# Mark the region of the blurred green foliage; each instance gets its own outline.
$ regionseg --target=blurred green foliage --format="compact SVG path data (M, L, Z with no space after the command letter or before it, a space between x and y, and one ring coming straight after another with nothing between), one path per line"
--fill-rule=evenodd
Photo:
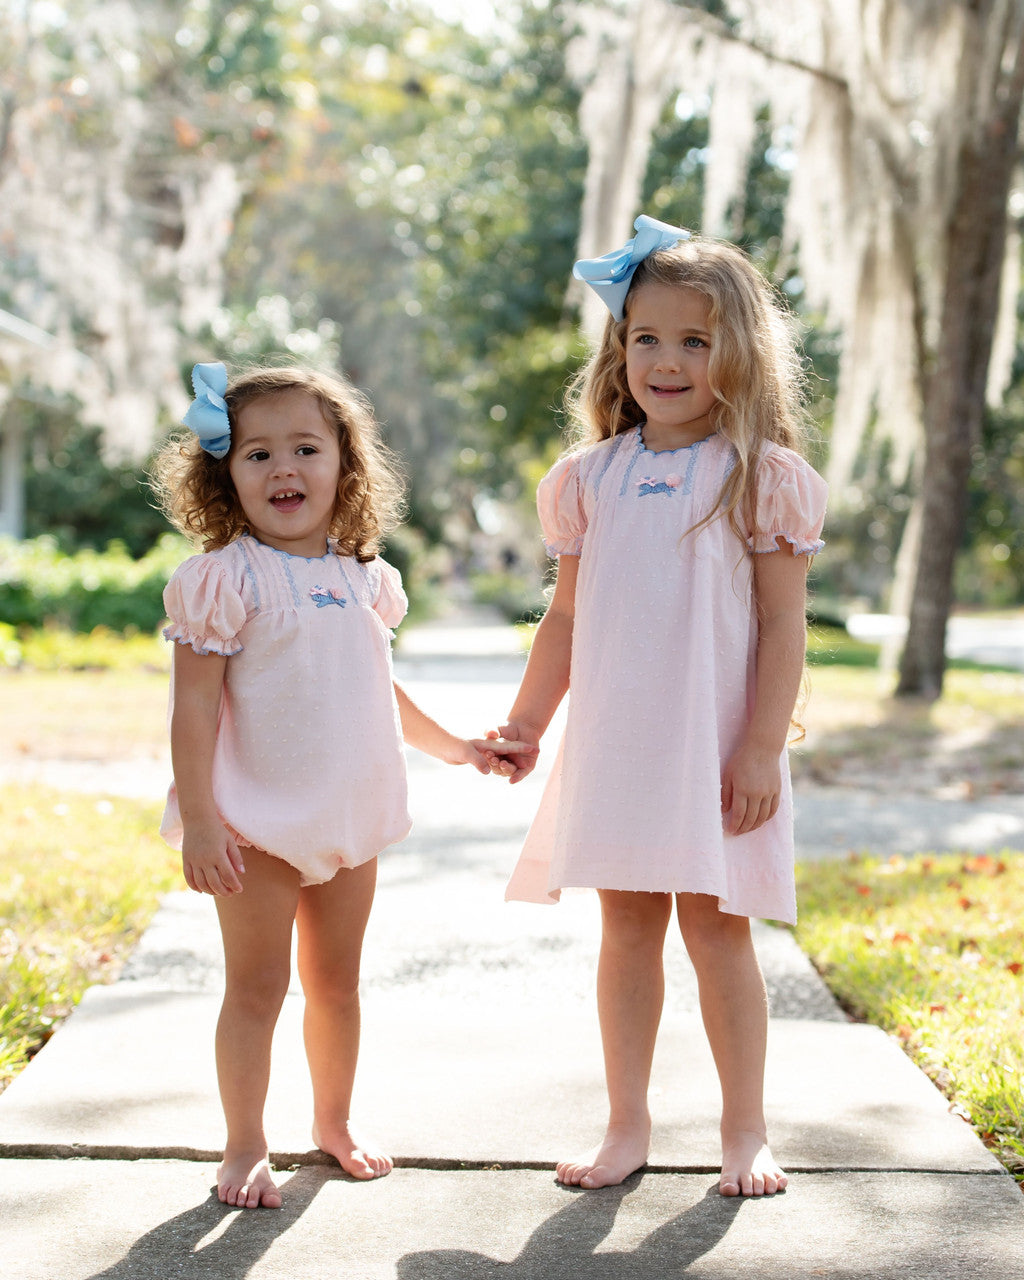
M134 559L123 544L114 542L103 552L87 549L66 556L51 536L18 542L10 539L0 539L0 621L12 626L38 627L48 624L85 633L102 626L114 631L153 631L165 617L161 592L175 567L193 551L178 535L163 534L143 557Z
M167 530L166 520L156 508L141 468L126 462L109 462L103 455L100 428L84 426L62 414L45 417L36 410L32 415L25 483L26 535L29 539L47 535L61 551L71 554L83 549L99 550L116 541L134 557L142 557Z

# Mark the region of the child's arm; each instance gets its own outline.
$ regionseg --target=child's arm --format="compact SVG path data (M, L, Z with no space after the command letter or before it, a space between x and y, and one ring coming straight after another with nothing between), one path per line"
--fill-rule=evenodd
M754 831L777 813L781 790L780 757L785 747L803 672L806 643L806 589L807 557L795 554L789 544L780 537L777 551L754 555L754 594L759 617L755 705L741 744L727 764L722 778L722 803L726 830L735 835Z
M404 740L410 745L448 763L456 765L471 763L481 774L489 774L492 770L511 775L515 766L503 761L499 763L498 757L514 753L518 756L537 750L527 742L460 738L446 730L423 711L409 696L402 686L395 680L394 687L401 720Z
M213 757L226 661L222 654L199 655L186 645L174 646L174 706L171 723L172 763L183 829L182 857L184 877L192 890L223 896L241 892L244 867L236 842L225 829L214 802L212 787Z
M558 560L558 575L551 603L536 631L527 666L507 724L501 727L503 737L538 743L568 689L579 556L561 555ZM508 756L516 768L509 781L515 784L532 771L536 764L537 754L520 755L509 751Z

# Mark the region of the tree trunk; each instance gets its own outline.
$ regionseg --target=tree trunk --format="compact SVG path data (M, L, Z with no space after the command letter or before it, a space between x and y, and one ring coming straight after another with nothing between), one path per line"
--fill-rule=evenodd
M955 561L963 533L972 450L980 435L1006 239L1008 193L1015 160L1024 75L1024 52L1017 46L1015 67L995 82L988 121L964 145L960 155L958 192L948 225L946 281L939 338L933 362L926 375L924 412L925 446L922 486L921 543L896 694L934 699L941 695L945 666L945 636L952 603Z

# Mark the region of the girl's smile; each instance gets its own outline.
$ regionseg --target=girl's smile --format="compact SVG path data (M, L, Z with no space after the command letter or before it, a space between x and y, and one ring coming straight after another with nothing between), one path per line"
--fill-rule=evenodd
M270 500L277 511L297 511L306 498L303 494L295 490L291 490L283 493L272 495Z
M647 419L643 434L648 448L657 451L684 447L706 437L715 430L709 415L716 399L708 383L708 366L711 347L711 330L707 298L690 287L650 282L640 287L629 297L626 338L626 373L629 392Z
M340 472L340 449L336 430L323 415L318 399L304 390L294 389L264 395L245 404L238 413L229 470L253 536L265 544L294 555L312 558L326 554L327 536L336 505Z

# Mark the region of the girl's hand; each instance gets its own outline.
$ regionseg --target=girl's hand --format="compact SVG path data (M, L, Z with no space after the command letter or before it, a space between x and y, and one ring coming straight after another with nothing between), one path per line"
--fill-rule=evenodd
M778 810L781 793L781 774L779 753L753 744L743 744L726 764L722 779L722 808L725 830L732 835L742 835L756 830L773 817Z
M501 753L506 757L505 764L512 763L513 770L502 770L503 776L507 776L511 784L515 784L532 772L536 765L539 752L540 735L523 723L510 723L500 727L501 740L505 746Z
M243 887L240 876L244 874L245 868L236 842L219 821L200 824L193 824L186 828L183 836L182 855L184 877L190 888L197 892L220 896L229 896L242 892Z
M484 739L465 740L463 744L467 750L463 759L452 759L451 764L471 763L481 774L489 774L493 773L511 778L517 768L510 759L504 757L515 755L517 757L537 752L538 748L525 741L509 741L501 737L494 731L489 731Z
M526 741L499 742L497 734L490 735L485 739L467 739L456 737L423 712L412 700L402 686L395 680L394 686L405 742L452 765L470 764L482 774L489 774L493 771L510 776L515 772L515 764L506 764L502 757L514 754L518 757L535 749Z

